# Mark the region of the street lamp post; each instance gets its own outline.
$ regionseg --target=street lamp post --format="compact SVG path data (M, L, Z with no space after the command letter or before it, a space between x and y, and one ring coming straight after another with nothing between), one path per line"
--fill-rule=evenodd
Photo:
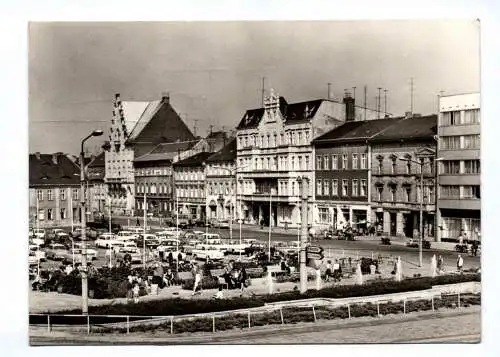
M86 212L85 205L86 207L85 194L85 174L84 151L84 143L90 138L96 136L101 136L104 132L101 130L95 130L91 133L81 141L80 162L80 188L81 192L80 196L81 212L81 221L82 229L81 233L82 241L82 269L81 273L82 279L82 314L88 314L88 291L87 268L87 257L86 234Z
M241 261L241 257L242 233L242 194L240 191L240 195L239 214L239 239L240 243L239 256L239 261ZM240 184L240 188L242 186L243 180L240 176L239 180ZM237 190L237 185L235 188L236 192Z
M420 167L420 185L419 220L419 238L418 242L419 252L419 267L422 267L423 263L423 254L422 250L423 240L423 209L424 195L423 172L423 168L426 163L422 160L418 161L408 158L398 158L399 160L408 162L416 164Z
M307 228L308 224L307 220L308 214L307 210L308 190L308 177L298 177L297 180L299 184L301 191L301 230L302 232L300 242L300 252L299 256L300 272L300 294L305 293L307 289L307 281L306 258L306 249L308 234Z

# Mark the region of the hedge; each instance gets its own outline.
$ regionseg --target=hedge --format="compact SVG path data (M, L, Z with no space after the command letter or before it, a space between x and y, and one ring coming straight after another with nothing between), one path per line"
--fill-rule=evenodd
M325 288L320 290L309 290L303 294L298 291L293 291L249 297L239 297L221 300L199 299L194 300L190 299L173 298L151 301L141 301L136 304L128 304L124 303L89 307L89 313L96 315L120 315L153 316L179 315L225 311L263 306L267 303L313 298L344 298L362 296L369 296L430 289L434 285L441 285L482 280L480 274L464 274L462 275L453 275L439 276L434 278L426 277L406 279L400 282L392 281L376 281L362 285L349 285ZM58 312L58 314L80 314L81 310L76 309Z
M332 307L326 306L316 307L314 315L311 308L283 308L281 315L279 310L269 312L255 313L250 314L250 327L281 324L291 324L324 320L343 319L369 316L374 317L395 314L432 310L433 306L431 300L420 299L406 302L389 302L379 304L378 309L376 304L369 303L361 304L353 304L349 306ZM149 325L133 326L129 328L129 332L160 331L170 331L171 327L174 334L200 332L212 332L214 328L214 320L211 316L191 319L179 320L173 320L172 327L170 321L157 325ZM215 318L215 331L249 328L248 314L235 313ZM458 295L451 295L434 299L434 311L443 308L456 308ZM461 296L461 306L465 307L481 304L481 295L469 295ZM113 332L123 333L127 332L126 326L107 330Z

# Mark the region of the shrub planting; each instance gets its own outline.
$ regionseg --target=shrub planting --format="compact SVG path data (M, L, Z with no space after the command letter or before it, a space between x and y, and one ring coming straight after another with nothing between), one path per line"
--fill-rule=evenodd
M349 285L325 288L320 290L310 290L303 294L298 291L292 291L280 293L263 295L247 298L240 297L220 300L196 300L176 298L171 298L163 300L147 301L141 301L136 304L125 304L127 303L89 307L89 313L97 315L121 315L156 316L192 314L225 311L263 306L267 303L313 298L341 298L378 295L429 289L434 285L438 285L474 281L480 281L480 274L466 274L462 275L441 276L434 278L427 277L407 279L400 282L392 281L376 281L362 285ZM72 310L59 312L59 314L80 314L81 310Z

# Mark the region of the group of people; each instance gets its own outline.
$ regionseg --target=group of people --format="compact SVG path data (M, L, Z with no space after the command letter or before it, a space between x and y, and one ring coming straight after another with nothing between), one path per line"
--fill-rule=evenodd
M338 259L334 259L333 263L333 265L331 260L328 260L326 266L325 278L326 282L329 282L331 278L335 282L336 282L341 280L342 272L341 266L337 260Z
M241 293L243 293L245 287L247 287L247 283L248 275L244 267L235 268L233 262L231 261L224 267L224 271L220 278L224 279L224 282L228 285L228 289L233 289L238 287L241 289Z

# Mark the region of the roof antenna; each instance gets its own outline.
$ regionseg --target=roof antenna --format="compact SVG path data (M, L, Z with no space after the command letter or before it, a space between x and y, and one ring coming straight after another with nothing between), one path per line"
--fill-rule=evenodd
M365 84L364 89L364 119L366 122L367 106L367 87Z
M331 84L333 83L329 83L327 84L328 86L328 94L327 99L330 100L331 100Z
M197 124L199 121L199 119L195 119L193 120L194 122L194 126L193 130L195 138L197 135Z
M264 103L265 89L265 77L262 77L262 81L261 96L261 106L264 107Z
M377 107L378 119L380 119L381 105L381 89L383 88L379 87L377 88L378 90L378 102Z

